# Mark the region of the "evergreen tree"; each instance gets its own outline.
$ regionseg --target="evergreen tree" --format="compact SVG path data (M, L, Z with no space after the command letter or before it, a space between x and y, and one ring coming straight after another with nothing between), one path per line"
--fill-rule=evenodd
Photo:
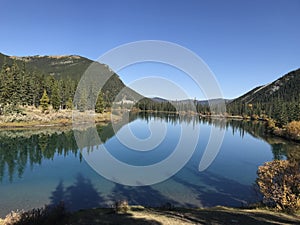
M21 72L15 60L14 62L10 69L9 74L10 72L9 79L9 88L11 104L15 106L19 105L21 102L22 85Z
M20 104L24 106L24 105L28 104L29 93L27 93L28 89L27 90L28 81L31 79L28 76L26 69L26 65L24 61L23 61L21 70L20 71L20 83L19 92Z
M44 111L48 110L49 106L49 101L50 101L46 91L45 88L42 96L40 100L40 105L42 108L42 112L46 112Z
M52 88L51 102L53 109L56 109L54 110L58 111L61 105L61 98L59 89L58 85L58 81L55 80L53 85Z
M29 87L28 93L30 93L31 97L29 104L33 106L38 107L40 103L39 100L42 96L44 90L42 85L44 81L42 75L37 73L38 72L33 72L29 82L30 89Z
M66 103L66 108L69 109L73 109L73 101L71 97L70 97Z
M104 110L104 102L102 93L100 92L98 96L95 108L95 112L98 113L102 113Z
M0 82L1 80L0 85L0 106L1 108L4 107L4 106L7 102L7 96L8 98L7 89L6 83L7 73L8 69L9 69L7 64L5 63L4 63L0 72Z
M1 76L1 82L0 97L0 101L1 101L3 105L10 104L11 104L11 97L13 93L13 80L12 75L10 71L11 70L9 66L5 64L2 69Z
M78 98L79 96L77 107L79 111L84 112L87 108L87 96L85 90L84 90L80 92L79 91L79 95Z

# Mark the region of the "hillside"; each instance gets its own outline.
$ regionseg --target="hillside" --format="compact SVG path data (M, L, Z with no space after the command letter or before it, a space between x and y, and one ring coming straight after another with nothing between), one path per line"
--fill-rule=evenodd
M273 101L279 99L286 102L299 101L300 99L300 69L292 71L271 83L261 86L255 88L238 98L233 101L235 103L240 102L249 104L258 103L268 103Z
M12 65L15 60L20 67L25 61L26 65L26 69L31 72L39 72L45 75L51 75L57 78L66 78L68 77L72 79L79 80L82 74L83 74L93 61L89 59L79 56L75 55L57 56L26 56L22 57L14 56L8 56L0 53L0 66L2 67L4 60L8 65Z
M235 99L227 105L227 112L232 115L241 115L245 117L252 117L254 118L261 117L259 118L266 117L274 119L279 126L284 125L294 120L300 120L300 69L296 70L288 73L280 78L269 84L257 87L248 92L240 97Z
M7 56L0 53L0 69L5 64L10 67L15 63L20 69L25 67L27 71L20 71L23 73L28 73L32 78L34 74L38 74L43 77L51 77L44 80L51 80L51 78L55 78L57 80L62 80L66 83L65 86L66 86L70 83L70 79L76 85L82 76L88 68L92 65L97 68L96 72L98 76L103 76L112 73L108 66L77 55L59 56L29 56L23 57L11 56ZM108 105L112 103L123 88L121 99L131 100L143 97L133 90L125 86L125 85L116 73L114 73L110 78L105 84L102 89L103 97L107 104ZM40 98L42 94L41 90L37 98ZM47 92L51 92L46 86ZM45 87L41 87L41 89L45 88Z
M26 62L27 69L31 71L39 71L47 75L51 75L57 78L64 78L69 77L76 80L79 80L81 76L93 61L83 57L74 55L67 56L37 56L17 57L13 56L9 57L10 59L20 61Z

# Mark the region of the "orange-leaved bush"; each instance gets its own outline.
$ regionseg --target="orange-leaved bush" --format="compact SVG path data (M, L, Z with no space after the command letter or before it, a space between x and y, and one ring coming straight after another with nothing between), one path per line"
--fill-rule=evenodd
M287 135L291 138L295 140L300 140L300 121L293 121L289 123L286 128Z
M260 191L263 195L263 203L268 206L273 206L280 210L287 211L295 211L300 209L300 168L298 162L291 162L287 160L275 160L271 162L266 162L264 165L259 167L258 172L257 184L258 184Z

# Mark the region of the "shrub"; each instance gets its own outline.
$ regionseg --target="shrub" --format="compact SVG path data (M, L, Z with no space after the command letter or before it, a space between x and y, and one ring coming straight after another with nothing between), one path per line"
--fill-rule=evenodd
M276 128L276 124L274 120L272 119L268 119L267 122L267 129L271 131L274 131Z
M287 135L291 138L296 140L300 140L300 121L293 121L289 123L286 128Z
M267 162L262 166L259 167L258 172L257 184L258 184L260 191L263 195L263 202L265 205L277 208L278 210L287 211L295 211L300 209L300 168L298 162L291 162L287 160L276 160L271 162Z
M127 213L127 212L130 208L128 202L125 200L121 200L123 201L119 201L115 202L115 204L114 208L116 213Z
M63 203L59 204L59 205L51 207L47 206L43 208L35 209L26 212L22 211L17 212L13 212L6 216L4 220L4 224L7 225L60 225L65 224L66 214L67 216L66 211Z
M259 118L259 116L255 114L254 114L252 115L251 116L251 120L258 120Z

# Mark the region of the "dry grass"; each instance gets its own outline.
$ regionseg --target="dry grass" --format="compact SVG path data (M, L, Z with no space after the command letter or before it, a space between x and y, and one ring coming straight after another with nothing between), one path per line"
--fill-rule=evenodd
M73 225L94 224L94 225L101 224L105 224L109 225L116 224L126 224L130 225L137 224L147 225L154 224L178 225L199 224L230 225L234 224L253 225L289 224L300 224L300 218L296 216L259 209L240 209L223 207L219 207L204 209L176 209L170 210L150 209L139 206L131 206L127 213L121 214L116 214L110 209L97 209L81 211L73 214L69 222Z
M80 225L97 225L104 224L108 225L119 224L133 225L137 224L142 225L179 225L202 224L227 225L241 224L246 225L260 225L283 224L300 224L300 217L296 215L291 215L263 209L239 209L235 208L219 207L199 209L187 209L175 208L171 210L147 208L140 206L128 206L126 203L126 211L118 212L113 208L103 208L84 210L67 215L63 220L65 221L56 221L57 224ZM0 225L6 225L11 224L13 217L9 216L4 220L0 220Z
M56 111L52 109L49 110L44 113L39 109L31 106L27 106L22 108L24 113L6 116L0 116L0 128L19 128L47 126L68 126L72 124L73 110L62 110ZM82 123L90 122L101 123L106 123L111 121L111 113L108 112L100 114L96 113L96 114L89 112L76 112L76 116L80 119Z

